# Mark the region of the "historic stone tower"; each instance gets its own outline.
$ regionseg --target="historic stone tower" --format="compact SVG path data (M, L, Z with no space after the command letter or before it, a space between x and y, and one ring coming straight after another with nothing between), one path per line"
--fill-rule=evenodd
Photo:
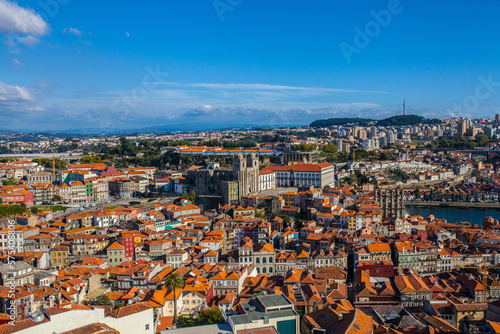
M242 197L252 195L258 193L259 165L258 159L253 153L244 157L241 153L236 157L233 162L233 180L238 181L238 185L239 199L241 200Z
M389 189L383 190L378 187L374 190L374 199L379 205L383 213L383 218L404 218L405 214L404 195L402 186L395 189Z

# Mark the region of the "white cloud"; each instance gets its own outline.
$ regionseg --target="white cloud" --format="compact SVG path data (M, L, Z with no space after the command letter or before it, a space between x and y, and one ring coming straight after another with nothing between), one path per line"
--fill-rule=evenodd
M34 101L34 97L28 88L24 87L16 86L9 85L2 82L0 82L0 103L21 102Z
M21 43L27 46L31 47L35 45L36 44L40 43L40 41L38 38L31 36L17 36L16 39Z
M15 34L24 34L38 36L42 36L48 33L50 29L48 25L34 10L18 6L17 3L4 0L0 0L0 33Z
M130 37L130 36L129 32L125 32L126 37Z
M7 37L3 39L3 41L7 46L11 54L16 54L20 53L20 48L19 50L20 43L17 39L17 36L12 35L8 35Z
M17 59L13 59L13 64L20 66L22 66L25 64L23 63Z
M63 33L66 34L73 34L79 36L81 36L83 33L84 32L76 28L70 27L66 27L63 29Z
M348 93L365 93L384 94L387 92L372 90L360 90L336 88L314 87L289 86L283 85L278 85L254 83L230 83L226 84L214 83L187 83L165 82L161 82L163 85L180 87L197 88L224 90L250 90L273 91L303 91L312 94Z
M7 35L3 40L4 42L7 46L11 54L18 54L21 52L20 47L21 45L25 45L29 47L33 47L36 44L40 43L39 39L33 36L28 35L26 36L18 36L14 35L10 34L12 35Z

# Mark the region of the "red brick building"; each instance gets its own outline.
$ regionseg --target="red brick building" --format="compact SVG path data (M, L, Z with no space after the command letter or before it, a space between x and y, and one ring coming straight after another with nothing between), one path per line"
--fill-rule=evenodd
M4 205L5 204L24 204L27 206L32 206L33 204L33 192L25 189L16 189L0 195L2 197Z
M356 267L356 271L368 270L370 274L370 277L377 277L392 278L394 275L394 266L391 260L363 260L358 263Z

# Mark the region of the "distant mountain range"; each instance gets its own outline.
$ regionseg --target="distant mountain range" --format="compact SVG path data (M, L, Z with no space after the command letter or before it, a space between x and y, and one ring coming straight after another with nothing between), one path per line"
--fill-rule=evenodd
M107 129L93 128L84 128L80 129L76 128L57 130L36 130L22 129L12 130L0 129L0 135L14 134L18 136L25 134L30 134L60 137L64 137L79 136L83 137L87 136L106 135L123 135L144 134L153 133L158 134L162 133L183 132L187 132L191 131L195 132L217 130L245 130L263 128L269 128L266 126L253 124L249 124L244 126L240 125L226 125L219 127L213 124L206 123L196 124L177 125L161 125L141 128L123 129L105 128Z
M20 135L24 134L43 135L59 137L74 136L117 135L126 135L150 133L168 133L180 131L184 132L189 131L197 132L215 130L227 130L231 129L240 130L271 128L270 126L265 126L258 124L249 124L242 126L241 124L217 126L215 123L188 123L186 124L181 124L159 125L141 128L125 129L119 129L109 128L105 129L97 128L77 128L57 130L36 130L22 129L14 130L0 129L0 135L13 134ZM436 119L427 119L421 116L415 115L400 115L378 120L367 118L339 118L319 119L309 125L314 128L334 126L339 125L376 126L402 126L415 125L421 123L429 123L440 122ZM289 126L294 127L294 125Z
M435 119L427 119L421 116L415 115L399 115L379 120L366 118L334 118L316 120L309 125L315 128L323 127L336 126L348 125L367 126L409 126L416 125L422 123L431 123L439 121Z

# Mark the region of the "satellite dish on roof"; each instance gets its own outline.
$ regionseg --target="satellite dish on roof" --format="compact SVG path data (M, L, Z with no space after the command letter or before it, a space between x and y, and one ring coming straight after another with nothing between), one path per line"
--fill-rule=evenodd
M30 316L33 322L37 322L37 323L42 321L46 318L45 317L42 312L38 311L36 311L32 313L31 316Z

